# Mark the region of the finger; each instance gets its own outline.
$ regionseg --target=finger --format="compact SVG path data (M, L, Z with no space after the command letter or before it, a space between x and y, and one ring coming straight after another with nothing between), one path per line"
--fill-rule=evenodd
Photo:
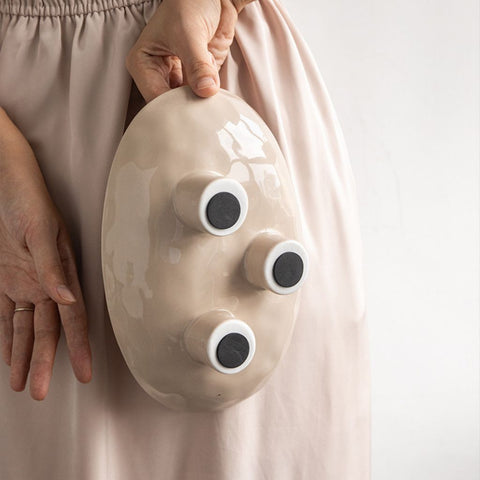
M195 38L190 34L184 36L183 41L179 43L177 51L185 70L186 80L196 95L203 97L208 97L213 95L218 92L220 85L218 70L216 64L215 58L208 49L208 41Z
M62 325L64 330L69 352L70 361L75 375L78 380L83 383L87 383L91 380L92 374L92 367L91 352L88 337L88 331L86 319L86 315L83 305L83 299L79 298L79 301L75 304L70 306L64 305L58 305Z
M169 77L171 69L170 61L164 57L152 54L141 46L134 46L126 58L126 67L133 79L138 89L147 103L170 89Z
M46 294L57 303L64 304L72 304L77 300L67 285L60 255L57 246L57 241L58 229L53 222L44 221L38 223L30 230L26 236L26 243L34 262L39 282Z
M24 390L26 381L28 375L32 351L33 341L33 312L27 311L20 311L13 314L13 337L11 361L10 382L11 388L15 391L20 391Z
M6 295L0 293L0 331L2 355L7 365L11 365L12 346L13 338L13 317L15 305Z
M179 58L174 56L170 57L171 68L169 78L169 84L172 89L183 85L183 75L182 66L181 62Z
M75 263L72 257L67 253L61 253L71 260L65 264L65 273L67 281L78 301L71 305L58 305L58 309L65 334L71 363L75 374L78 380L83 383L87 383L91 380L92 372L92 364L91 353L88 336L88 331L87 316L77 272ZM66 231L61 231L59 237L59 248L60 252L69 248Z
M30 364L30 395L36 400L43 400L47 395L53 367L57 345L60 335L60 322L57 305L51 300L35 304L34 319L33 317L34 329L34 340L32 356Z

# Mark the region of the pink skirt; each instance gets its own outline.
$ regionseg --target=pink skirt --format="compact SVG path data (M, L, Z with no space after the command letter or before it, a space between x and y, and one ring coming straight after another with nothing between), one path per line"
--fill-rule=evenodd
M263 118L276 137L287 159L301 212L304 245L310 255L310 275L300 291L300 307L290 347L266 385L252 397L224 411L213 413L177 412L166 408L145 393L127 368L113 334L103 292L100 250L101 217L106 181L115 150L129 120L144 105L124 65L125 56L161 1L157 0L0 0L0 103L31 144L52 197L67 223L76 251L78 268L87 308L93 359L93 378L89 384L80 384L73 375L63 332L59 342L49 393L43 402L32 401L27 388L18 394L9 388L9 366L0 364L0 479L5 480L368 480L370 475L370 379L362 264L362 252L355 185L343 136L325 87L309 50L281 4L274 0L261 0L248 5L240 15L230 55L221 70L221 86L244 98Z

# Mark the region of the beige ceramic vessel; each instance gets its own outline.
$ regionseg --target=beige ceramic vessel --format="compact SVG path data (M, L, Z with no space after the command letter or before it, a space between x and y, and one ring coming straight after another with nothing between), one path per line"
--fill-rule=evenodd
M216 410L228 407L250 396L263 386L283 356L290 342L298 309L298 289L307 277L309 256L301 244L298 210L286 162L274 137L259 115L241 99L224 90L206 100L196 97L188 87L180 87L158 97L145 106L131 122L120 142L110 171L105 198L102 228L102 263L106 300L114 332L129 369L146 392L166 406L178 410Z

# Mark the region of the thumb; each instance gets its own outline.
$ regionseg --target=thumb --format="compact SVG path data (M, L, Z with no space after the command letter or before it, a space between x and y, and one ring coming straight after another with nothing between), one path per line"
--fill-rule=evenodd
M35 230L25 237L26 243L34 262L40 285L48 296L57 303L69 305L76 302L76 299L71 291L67 286L63 267L57 246L57 230L45 224L41 224Z
M183 48L178 54L182 62L184 71L186 78L186 82L192 89L195 94L201 97L208 97L217 93L220 87L220 81L215 59L212 53L208 50L206 42L200 42L198 40L187 41Z

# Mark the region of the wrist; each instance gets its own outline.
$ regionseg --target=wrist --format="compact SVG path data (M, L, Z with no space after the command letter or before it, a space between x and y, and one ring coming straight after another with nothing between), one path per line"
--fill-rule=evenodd
M43 176L31 146L10 118L4 109L0 107L0 191L10 191L15 189L20 184L27 188L45 188Z

